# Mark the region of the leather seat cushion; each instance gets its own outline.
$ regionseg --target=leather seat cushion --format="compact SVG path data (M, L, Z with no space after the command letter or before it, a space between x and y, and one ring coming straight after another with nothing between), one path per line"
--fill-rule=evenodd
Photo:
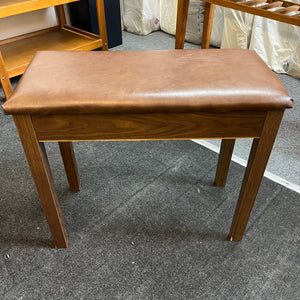
M209 50L179 50L110 52L104 51L84 52L62 51L44 51L38 52L29 66L11 97L3 106L5 113L10 114L79 114L114 113L195 112L254 110L279 110L292 107L293 103L279 79L265 64L254 51L247 50L227 49Z

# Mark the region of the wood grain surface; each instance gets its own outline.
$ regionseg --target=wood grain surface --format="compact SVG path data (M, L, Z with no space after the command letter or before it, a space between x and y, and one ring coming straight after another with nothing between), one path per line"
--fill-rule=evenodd
M184 47L187 20L188 14L189 4L189 0L178 0L177 13L177 19L176 32L175 45L175 49L183 49Z
M53 180L44 144L37 141L35 133L30 116L26 115L15 115L14 119L27 159L35 184L43 210L45 214L53 239L54 243L57 248L66 248L68 245L68 239L64 223Z
M204 49L208 49L210 44L210 40L213 24L214 17L215 5L212 3L205 2L205 7L204 17L203 28L202 37L201 48Z
M248 161L243 181L234 215L229 235L230 241L241 241L247 226L248 220L256 198L264 173L275 140L283 115L284 111L270 111L267 115L261 137L258 139L254 139Z
M71 142L59 142L59 146L65 170L69 185L69 189L72 191L79 191L80 189L79 177L78 172L76 160L74 151L73 146Z
M11 39L2 41L0 44L0 50L3 56L8 73L10 77L14 77L23 73L27 67L37 51L42 50L91 50L102 46L102 40L97 36L89 34L85 35L84 36L83 31L79 30L72 31L72 27L68 26L66 28L62 28L58 25L53 28L49 28L37 32L31 33Z
M0 18L2 18L10 16L24 13L49 7L58 5L68 3L79 1L80 0L1 0L0 3Z
M0 53L0 83L4 92L4 94L7 100L10 97L13 91L9 77L8 73L5 66L4 61L2 57L1 52Z
M229 139L227 140L222 140L217 168L214 184L216 186L225 186L229 169L230 164L233 151L235 142L235 139Z
M172 139L222 138L259 137L263 126L266 112L234 112L230 113L163 113L141 114L123 114L83 115L32 115L33 124L36 129L37 137L39 141L73 141L96 140L147 140Z

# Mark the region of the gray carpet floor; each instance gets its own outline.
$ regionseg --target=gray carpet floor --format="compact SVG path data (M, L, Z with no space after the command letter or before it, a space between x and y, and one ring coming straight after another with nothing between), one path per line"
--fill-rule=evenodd
M103 142L74 143L81 181L81 192L69 192L57 144L48 142L47 150L70 241L69 249L54 250L51 238L16 130L11 117L0 112L0 196L0 299L6 300L65 299L276 299L298 299L300 292L300 203L298 194L264 178L243 241L239 243L231 243L226 240L229 230L244 171L242 166L232 163L226 188L213 187L213 182L217 159L217 154L191 141Z

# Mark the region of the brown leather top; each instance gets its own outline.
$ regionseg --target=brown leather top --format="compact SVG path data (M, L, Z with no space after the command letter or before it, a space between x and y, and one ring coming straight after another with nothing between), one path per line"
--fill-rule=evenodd
M292 101L282 84L276 76L253 51L247 50L221 49L223 50L176 50L154 51L102 52L86 52L48 51L38 52L23 76L11 98L2 106L6 114L78 114L111 113L189 112L206 111L267 110L278 110L293 107Z

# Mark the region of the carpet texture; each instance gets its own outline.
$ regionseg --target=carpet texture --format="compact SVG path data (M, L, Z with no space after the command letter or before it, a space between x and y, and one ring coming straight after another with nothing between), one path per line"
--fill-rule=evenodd
M231 165L228 182L225 188L213 187L213 182L217 159L216 154L190 141L98 142L74 143L81 180L81 192L69 192L57 143L47 143L47 150L70 241L69 249L54 250L49 231L12 118L1 114L0 119L1 160L0 169L1 187L0 218L0 299L6 300L19 299L25 300L46 299L273 299L296 299L300 292L300 257L299 252L300 240L300 195L268 180L263 181L243 242L233 243L226 240L243 176L244 168L236 164Z
M244 168L232 162L226 188L213 187L213 183L217 160L216 154L191 141L103 142L74 143L81 181L81 192L69 192L57 143L49 143L46 147L70 241L69 249L54 250L50 234L34 185L20 141L11 116L4 116L0 109L0 296L0 300L81 299L156 299L247 299L294 300L300 297L300 203L298 194L266 179L262 183L243 241L239 243L226 241L244 172ZM159 32L144 38L125 34L123 48L116 50L145 49L166 49L174 46L174 38ZM287 161L291 148L300 143L297 139L277 163L295 166L297 162L297 153ZM290 123L289 128L297 133L298 123ZM295 174L295 169L286 174ZM139 39L140 44L132 44Z

